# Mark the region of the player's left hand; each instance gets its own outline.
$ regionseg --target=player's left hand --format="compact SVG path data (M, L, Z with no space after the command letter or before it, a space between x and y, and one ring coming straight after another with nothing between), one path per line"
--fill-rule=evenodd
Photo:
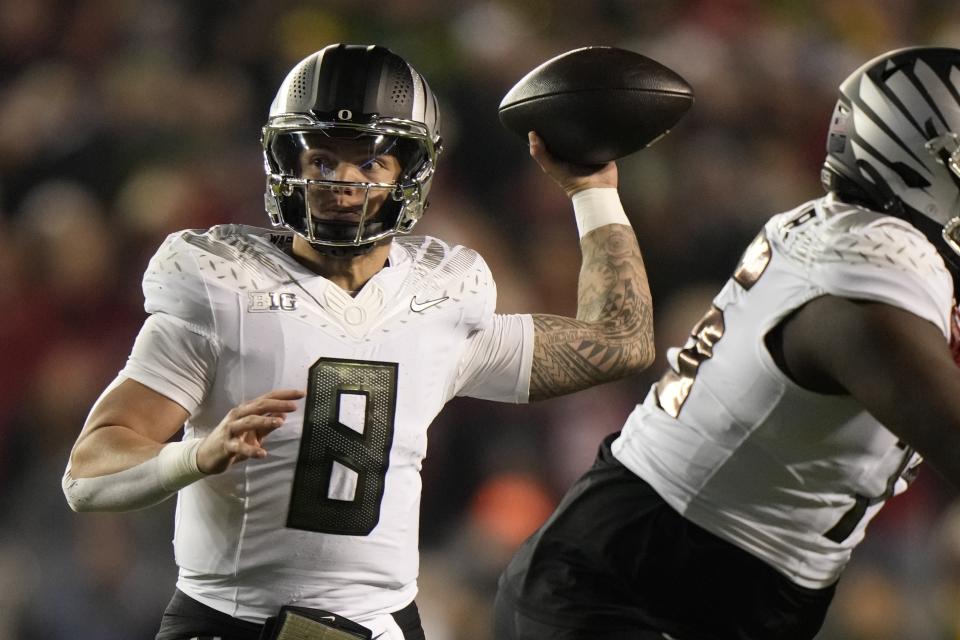
M609 187L616 188L618 184L618 174L615 162L610 162L598 165L584 165L571 163L560 160L549 153L543 140L536 132L530 131L528 135L530 154L537 162L546 174L552 178L566 193L568 197L572 197L575 193L589 188L600 187Z
M294 402L306 396L301 390L273 390L235 407L229 411L221 421L202 441L197 452L197 465L200 471L206 474L220 474L233 464L254 458L265 458L268 452L263 448L263 438L280 427L284 422L286 415L296 410L298 405Z

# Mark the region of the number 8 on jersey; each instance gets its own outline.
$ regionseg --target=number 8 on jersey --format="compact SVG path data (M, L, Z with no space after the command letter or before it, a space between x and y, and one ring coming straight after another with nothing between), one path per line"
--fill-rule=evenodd
M289 528L344 535L368 535L378 523L394 430L398 364L392 363L320 358L309 370L304 423L287 522Z

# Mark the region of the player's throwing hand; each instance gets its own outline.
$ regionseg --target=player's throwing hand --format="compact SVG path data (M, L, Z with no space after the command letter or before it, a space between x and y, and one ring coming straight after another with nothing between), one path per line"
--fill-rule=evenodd
M618 184L618 174L615 162L596 165L583 165L566 162L555 157L548 151L542 138L536 132L530 131L528 135L530 154L548 176L552 178L566 193L569 198L578 192L593 187L609 187L616 188Z
M262 446L262 439L283 424L286 414L297 410L296 401L304 397L302 390L272 390L271 391L230 410L219 424L204 440L197 453L197 465L200 471L209 474L218 474L226 470L231 464L253 458L263 458L268 454Z

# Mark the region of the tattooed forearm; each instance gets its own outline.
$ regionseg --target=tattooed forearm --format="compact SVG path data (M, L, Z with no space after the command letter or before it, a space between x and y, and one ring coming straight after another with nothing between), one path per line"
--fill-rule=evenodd
M653 329L651 299L642 258L633 230L624 225L606 225L587 234L581 241L583 259L578 288L578 311L576 319L542 314L534 315L535 339L533 365L530 387L530 400L537 400L575 391L619 378L647 367L654 360Z

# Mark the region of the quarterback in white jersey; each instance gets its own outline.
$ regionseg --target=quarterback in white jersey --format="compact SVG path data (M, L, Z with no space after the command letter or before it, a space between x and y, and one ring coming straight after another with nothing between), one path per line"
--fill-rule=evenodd
M960 249L960 49L913 48L888 53L862 66L844 84L829 132L824 180L828 195L771 218L745 251L734 272L683 345L668 351L669 367L616 434L604 441L595 466L574 485L551 520L525 543L502 576L497 607L497 637L502 640L641 638L658 639L810 639L818 632L838 580L867 525L888 498L906 489L923 458L960 487L960 373L950 350Z
M233 465L220 475L187 486L180 491L175 539L180 591L218 610L228 601L236 617L253 621L273 616L280 603L309 603L351 618L373 611L402 609L415 596L421 463L426 453L426 428L448 400L460 394L511 402L526 402L532 358L531 316L494 316L495 288L489 269L477 253L427 237L405 237L392 243L388 265L372 277L355 298L286 254L294 235L247 227L221 226L206 232L187 231L170 236L154 257L144 279L148 319L122 375L171 398L190 413L185 439L202 438L211 432L231 408L270 389L306 388L306 401L287 416L287 424L262 442L268 456L259 464Z
M556 162L532 132L530 154L572 199L584 254L577 318L496 314L496 285L484 260L474 251L433 238L406 235L421 216L441 146L437 102L423 78L400 57L378 46L332 45L300 61L282 82L263 133L267 209L275 230L229 225L170 234L151 261L143 281L148 316L123 370L95 404L71 454L62 487L75 510L127 510L149 506L178 493L174 545L180 580L159 628L158 640L286 638L291 628L310 629L297 638L424 638L416 608L420 480L429 424L448 400L457 395L521 403L574 391L640 370L653 360L649 291L638 246L618 198L616 164L586 169ZM168 443L184 425L183 440Z

